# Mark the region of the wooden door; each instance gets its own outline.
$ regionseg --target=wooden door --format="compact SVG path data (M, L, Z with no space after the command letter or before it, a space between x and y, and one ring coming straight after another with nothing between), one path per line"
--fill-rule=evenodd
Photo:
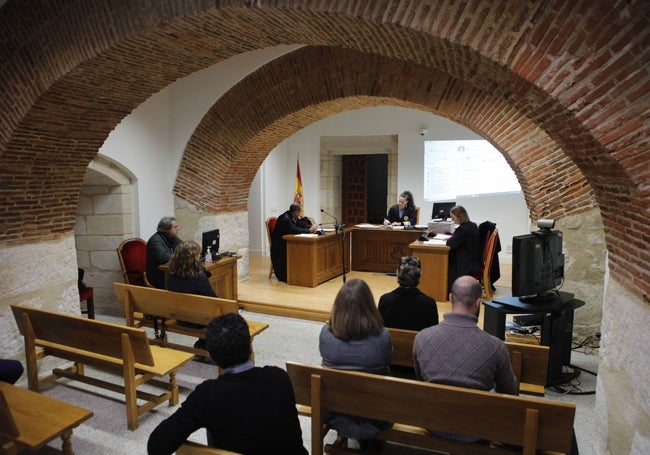
M365 155L344 155L342 161L342 223L348 226L366 222L367 218L367 185L368 157Z

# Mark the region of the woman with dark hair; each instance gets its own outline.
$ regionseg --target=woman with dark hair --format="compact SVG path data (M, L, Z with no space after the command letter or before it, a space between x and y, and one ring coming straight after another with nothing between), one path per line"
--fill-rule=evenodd
M381 296L379 300L378 308L386 327L419 331L427 327L437 324L439 319L436 300L420 291L417 287L419 283L421 274L421 263L418 257L410 256L405 256L400 259L397 271L397 279L399 287Z
M201 246L196 242L191 240L182 242L175 250L173 255L169 263L169 271L167 289L171 291L187 293L208 296L217 297L216 293L209 283L208 276L209 272L205 271L199 260L201 250Z
M409 191L403 191L398 198L398 203L390 207L387 215L384 221L384 225L403 225L406 221L412 225L416 225L416 209L412 193Z
M477 225L469 219L469 215L463 206L457 205L450 210L450 214L453 222L458 225L451 236L445 244L450 247L449 256L448 285L448 289L451 290L452 285L458 277L466 275L475 276L480 269L482 261L482 256L480 246L479 231Z
M360 279L350 279L342 286L335 299L328 322L320 331L319 348L324 366L345 370L352 370L384 375L390 374L389 365L392 358L392 344L389 332L383 325L382 318L378 311L371 291L366 282ZM325 420L343 437L363 441L374 437L376 433L390 427L392 423L361 418L349 415L328 413Z

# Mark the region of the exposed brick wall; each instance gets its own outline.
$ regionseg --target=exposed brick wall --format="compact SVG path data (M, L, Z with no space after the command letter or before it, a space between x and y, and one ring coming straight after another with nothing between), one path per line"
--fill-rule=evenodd
M231 90L201 123L191 140L176 187L176 194L195 204L222 211L244 210L248 188L260 163L273 146L301 127L340 111L385 103L428 110L452 119L487 137L502 151L519 176L532 216L562 216L598 205L602 213L613 275L636 293L650 294L650 237L646 228L650 210L650 163L648 146L650 93L650 5L646 0L617 1L603 0L497 2L333 1L159 1L135 0L127 2L9 0L0 10L0 83L5 93L0 99L0 244L13 244L55 237L73 230L77 200L86 167L114 126L141 102L176 79L241 52L281 44L305 44L310 46L269 64ZM215 186L196 184L196 160L209 155L220 178Z

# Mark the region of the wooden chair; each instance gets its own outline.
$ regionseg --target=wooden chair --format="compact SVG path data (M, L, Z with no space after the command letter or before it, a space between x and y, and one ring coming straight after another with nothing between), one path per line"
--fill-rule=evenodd
M147 245L145 240L138 238L131 238L125 240L118 245L117 252L125 283L135 285L152 287L146 277L146 266L147 254L146 247Z
M490 277L490 273L494 259L498 237L498 229L495 228L493 232L488 237L484 251L482 275L481 280L483 285L484 295L487 300L492 300L493 295L492 284Z
M277 218L275 217L268 217L265 222L269 247L270 248L271 248L272 242L272 235L274 230L277 223ZM271 261L271 263L269 273L269 279L271 278L274 272L273 269L273 265Z
M420 223L419 222L420 207L415 207L415 223L412 225L414 226Z

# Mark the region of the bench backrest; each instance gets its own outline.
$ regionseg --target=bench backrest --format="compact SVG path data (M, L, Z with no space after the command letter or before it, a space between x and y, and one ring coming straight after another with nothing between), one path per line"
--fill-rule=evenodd
M287 370L292 382L298 404L312 406L312 417L317 425L320 414L326 410L443 431L524 446L533 445L539 449L568 453L571 447L573 422L575 413L575 405L525 397L520 397L365 373L338 370L287 362Z
M115 282L114 288L118 301L125 311L127 325L133 326L133 313L138 312L149 315L153 315L167 319L175 319L204 325L208 325L213 318L227 313L238 313L238 303L234 300L224 299L169 291L153 288L132 285Z
M20 332L24 337L26 333L33 333L37 340L77 349L117 359L123 359L122 344L122 334L128 335L135 362L153 367L154 361L145 331L121 325L98 321L62 313L15 305L10 305ZM29 330L25 324L30 324Z
M549 348L545 346L511 342L504 342L509 352L512 367L515 374L520 383L538 384L544 387L547 377L549 354ZM413 367L413 343L418 331L388 328L391 338L393 346L393 351L392 364L402 366Z
M545 386L547 380L549 356L549 347L545 346L512 342L504 342L508 350L513 371L521 384L525 383Z

